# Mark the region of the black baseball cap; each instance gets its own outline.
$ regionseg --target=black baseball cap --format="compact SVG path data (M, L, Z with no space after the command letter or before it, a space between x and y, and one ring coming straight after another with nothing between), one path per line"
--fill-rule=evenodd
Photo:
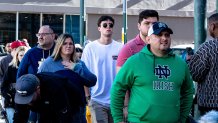
M16 91L15 98L15 103L20 104L27 104L31 102L33 98L34 94L35 90L36 92L37 86L41 85L40 84L39 80L35 75L31 74L26 74L22 76L16 81L16 85L15 87Z
M171 30L168 26L166 26L168 25L162 22L154 22L150 28L149 28L148 32L148 36L152 35L153 34L157 35L161 33L163 31L167 31L171 34L173 34L172 28Z

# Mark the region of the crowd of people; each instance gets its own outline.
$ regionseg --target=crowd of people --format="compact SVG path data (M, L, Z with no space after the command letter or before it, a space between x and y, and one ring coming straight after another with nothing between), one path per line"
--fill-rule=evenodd
M105 15L101 16L97 22L97 26L100 36L97 40L89 42L84 48L80 45L76 44L71 34L64 33L57 37L51 26L45 25L41 26L36 36L38 39L37 46L31 48L26 39L6 43L7 56L0 60L0 72L1 94L3 98L1 104L6 113L8 123L185 123L196 122L203 123L218 122L218 13L211 15L208 19L208 32L213 39L204 42L195 53L187 47L187 53L181 57L173 53L171 46L171 37L174 32L172 27L170 27L164 22L159 21L159 13L155 10L143 10L139 15L137 24L139 32L134 39L132 39L125 44L115 41L112 36L115 23L113 16ZM196 96L199 113L201 118L193 120L190 115L193 110L193 102ZM192 82L197 82L197 93Z

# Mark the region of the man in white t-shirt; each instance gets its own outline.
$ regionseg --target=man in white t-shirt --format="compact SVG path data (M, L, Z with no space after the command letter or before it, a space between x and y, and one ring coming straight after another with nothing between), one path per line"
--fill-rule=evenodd
M83 52L82 59L85 63L89 70L94 73L97 77L97 82L95 86L89 89L90 88L85 88L86 96L89 101L89 106L91 111L92 119L92 123L113 123L113 120L111 115L110 106L110 90L114 79L116 74L116 62L118 54L123 45L120 43L112 39L112 36L114 24L114 19L110 16L101 16L98 20L97 24L98 26L98 30L100 33L100 38L86 45Z

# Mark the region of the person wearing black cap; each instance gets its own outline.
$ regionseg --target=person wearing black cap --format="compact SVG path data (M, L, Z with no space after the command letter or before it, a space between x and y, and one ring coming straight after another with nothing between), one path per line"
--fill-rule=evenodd
M128 107L128 122L141 122L164 123L185 123L190 111L192 103L194 91L193 84L187 65L184 60L178 56L173 54L174 53L170 50L171 40L170 36L173 32L165 23L161 22L155 22L149 29L147 39L148 45L143 48L140 52L132 56L127 60L118 73L113 84L111 91L111 109L113 118L115 122L123 122L123 114L122 110L123 106L123 100L127 89L131 89L130 99Z
M49 72L42 72L44 73L39 73L35 75L33 74L27 74L23 75L19 78L18 79L15 86L16 91L15 98L14 100L16 104L14 118L14 123L24 123L28 122L29 110L39 113L38 123L78 123L80 117L75 116L79 110L82 100L80 92L76 86L70 82L70 80L57 74ZM82 82L86 80L81 78L75 73L70 75L76 80L74 81L81 82ZM81 102L77 101L80 100ZM74 97L73 99L71 98Z

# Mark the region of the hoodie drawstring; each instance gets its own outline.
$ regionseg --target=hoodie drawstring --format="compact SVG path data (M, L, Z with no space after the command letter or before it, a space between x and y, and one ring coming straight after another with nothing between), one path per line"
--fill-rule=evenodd
M44 54L45 50L43 50L43 58L40 60L44 61L45 59L45 58ZM50 49L49 51L49 55L47 56L50 56Z
M153 63L154 75L155 73L155 56L153 54Z

